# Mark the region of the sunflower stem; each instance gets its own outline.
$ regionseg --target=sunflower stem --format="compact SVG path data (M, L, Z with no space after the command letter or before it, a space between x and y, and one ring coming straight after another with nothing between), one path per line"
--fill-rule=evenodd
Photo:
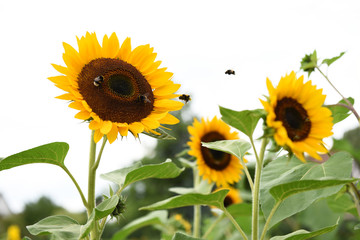
M253 181L246 165L243 160L240 160L241 163L244 168L244 171L247 178L248 182L250 186L251 192L253 192L253 187L254 189L253 184L254 186Z
M340 92L332 83L328 77L320 70L319 66L316 66L316 68L321 74L328 82L340 96L341 96L348 106L348 109L351 110L357 119L360 125L360 117L356 110L355 110L353 106L348 99L343 96Z
M201 234L201 205L194 205L194 217L193 221L194 223L193 235L195 238L199 238ZM200 177L198 173L196 168L193 168L193 172L194 176L193 175L194 183L195 190L200 183Z
M268 227L270 223L270 221L272 218L274 214L280 205L281 203L281 201L278 201L274 206L271 211L267 219L263 229L263 232L262 232L260 240L263 240L266 234Z
M107 141L107 137L108 136L104 135L102 144L100 149L98 155L97 159L93 166L93 170L96 171L99 165L102 155L103 151Z
M360 216L360 194L358 190L354 184L355 183L351 183L349 184L350 188L350 192L354 200L358 215Z
M245 240L249 240L248 239L245 233L242 229L238 224L231 214L227 211L226 207L223 207L222 210L223 210L225 215L228 217L235 227L240 233L241 234L243 239Z
M260 181L264 155L267 143L267 138L263 138L260 152L260 156L257 155L255 146L253 145L253 141L250 137L255 153L255 154L257 161L255 172L254 189L253 193L252 206L252 238L253 240L257 240L258 238L259 226L259 199L260 185Z
M88 205L87 209L88 217L89 218L92 212L95 207L95 189L96 169L94 167L96 155L96 144L94 140L94 135L95 131L93 130L91 134L90 146L89 163L88 187ZM98 225L95 221L95 225L91 231L90 236L92 240L97 240L98 238Z

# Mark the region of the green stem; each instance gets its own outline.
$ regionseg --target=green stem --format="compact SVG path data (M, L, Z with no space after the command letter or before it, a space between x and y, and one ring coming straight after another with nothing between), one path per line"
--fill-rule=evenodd
M102 144L100 149L98 155L97 159L94 165L93 166L93 170L95 170L96 171L99 165L102 155L103 151L107 141L107 137L108 136L104 135Z
M243 239L246 240L248 239L245 233L242 229L238 224L231 214L229 213L225 207L223 207L222 210L223 210L225 215L228 217L235 227L240 233L241 234Z
M357 211L357 212L360 218L360 194L358 190L354 184L355 183L350 183L349 186L350 184L350 189L352 193L351 195L352 195L354 200Z
M90 144L89 165L88 186L88 205L87 209L88 217L90 216L92 212L95 207L95 189L96 169L94 167L96 155L96 144L94 141L94 135L95 131L92 131L91 136ZM96 221L94 228L91 231L91 239L96 240L98 239L98 225Z
M202 237L202 239L207 239L208 236L217 225L220 221L224 219L225 215L226 214L221 214L210 226Z
M62 168L65 172L66 172L73 182L77 189L79 193L82 200L83 204L86 208L88 208L88 204L86 199L79 185L76 180L70 172L64 165Z
M260 180L263 162L264 153L266 148L267 143L267 139L263 138L260 152L260 156L257 155L252 139L251 141L251 145L252 143L254 149L257 162L255 172L254 188L253 192L252 207L252 238L253 240L257 240L258 238L259 226L259 200L260 184Z
M244 171L250 186L251 192L253 191L253 181L246 165L242 159L240 161L243 167L244 167Z
M201 205L194 205L194 214L193 223L194 221L193 235L195 238L199 238L201 234ZM196 168L193 168L193 172L194 176L193 175L194 181L194 188L196 188L200 183L200 177L198 173Z
M271 211L267 219L263 229L263 232L262 232L260 240L263 240L266 234L267 230L267 229L274 214L280 205L281 203L281 201L278 201L274 206Z
M343 99L349 107L349 108L353 113L359 122L360 125L360 117L358 113L356 111L353 106L348 99L343 96L337 88L333 85L328 77L322 72L318 66L316 66L316 68L323 76L328 82L335 90Z

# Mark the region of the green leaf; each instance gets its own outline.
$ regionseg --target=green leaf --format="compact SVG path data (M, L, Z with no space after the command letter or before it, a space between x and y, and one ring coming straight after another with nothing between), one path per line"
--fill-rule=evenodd
M357 180L358 179L331 179L325 178L322 180L305 180L295 181L278 185L271 188L270 191L271 195L275 198L276 201L282 201L291 196L298 193L325 188L334 186L343 185L347 183L353 182Z
M356 149L351 143L348 139L344 139L336 140L338 139L333 139L333 145L332 149L338 151L345 151L351 154L354 158L359 159L360 159L360 149Z
M173 240L203 240L199 238L195 238L179 232L177 232L172 239Z
M121 230L117 232L113 235L112 240L119 240L126 239L126 237L135 231L143 227L151 225L161 224L165 224L165 223L167 219L167 211L154 211L156 212L152 212L145 216L137 219L124 226Z
M74 240L78 240L79 238L81 225L78 224L75 220L70 218L66 216L51 216L39 221L39 222L33 225L27 226L27 228L31 234L35 235L42 234L52 234L57 238L55 239Z
M301 161L294 157L290 159L285 156L276 159L265 166L262 172L260 187L260 200L262 210L266 218L269 216L271 210L276 203L276 202L269 190L276 186L289 183L294 185L296 181L313 180L324 180L325 177L335 179L347 179L350 177L352 168L352 159L351 155L345 152L339 152L330 157L327 161L321 164L313 162L303 163ZM278 222L294 214L303 210L312 204L316 199L327 197L336 193L341 189L342 185L338 185L309 191L305 191L289 196L282 202L272 218L270 223L269 228ZM338 171L340 167L342 171Z
M37 147L12 155L0 160L0 171L27 164L36 163L44 163L53 164L62 167L64 166L64 160L67 153L69 149L69 144L62 142L55 142L53 143L47 144Z
M314 52L312 54L306 55L305 56L302 60L300 69L305 70L303 71L308 72L308 77L314 71L317 66L317 61L318 61L317 57L317 53L315 49Z
M346 104L346 103L343 99L336 104L335 105L325 106L327 107L331 110L333 119L333 123L335 124L347 118L351 113L348 112L351 111L347 108L338 104L342 104ZM354 99L350 97L349 96L348 101L353 105L354 103Z
M241 139L237 139L235 140L225 140L213 142L208 142L206 143L202 142L202 145L208 148L228 153L233 155L240 159L242 159L251 147L250 143Z
M95 220L98 220L103 218L111 214L117 205L119 201L119 197L117 195L113 195L113 196L107 199L106 199L98 205L95 209Z
M141 132L144 134L151 137L162 140L176 140L176 138L172 136L165 131L161 128L158 128L154 130L156 132L160 134L158 135L157 135L151 132L145 132L147 131Z
M208 184L210 183L206 180L202 180L199 185L195 187L197 188L192 188L176 187L170 188L169 191L179 194L197 193L205 194L209 194L211 191L214 185L215 184Z
M240 111L236 111L221 107L220 108L220 112L222 116L222 120L229 125L239 130L249 137L251 138L254 131L260 118L266 115L263 109L248 110Z
M344 192L340 193L338 193L331 196L326 199L327 200L327 204L332 211L336 213L342 213L347 212L352 214L355 216L357 216L357 212L355 204L352 200L350 194L348 194Z
M283 236L279 236L273 237L269 240L304 240L312 238L332 231L338 226L338 223L335 223L337 224L327 227L323 228L313 232L310 232L302 229Z
M329 66L344 55L345 53L346 52L341 52L339 56L334 57L330 59L324 59L322 62L322 64L327 64Z
M91 230L95 227L95 210L93 210L87 221L84 225L80 225L80 239L84 238L89 235Z
M174 178L180 175L180 173L184 170L177 167L174 163L170 161L165 162L160 164L152 164L141 166L138 165L133 167L122 169L117 170L100 175L105 179L116 183L124 188L130 184L142 180L152 178L157 178L161 179L168 178Z
M140 210L157 210L170 209L188 206L199 205L205 205L214 206L219 208L223 208L223 203L226 196L229 190L225 189L210 193L212 194L204 194L192 193L181 195L175 196L148 206L140 208Z

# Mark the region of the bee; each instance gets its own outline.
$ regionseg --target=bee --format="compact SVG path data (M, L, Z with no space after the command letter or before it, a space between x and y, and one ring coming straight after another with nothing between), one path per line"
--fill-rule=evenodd
M96 87L99 87L101 83L102 83L104 79L103 80L103 76L98 76L94 78L94 82L93 82Z
M184 101L186 103L191 100L191 99L190 95L182 94L183 95L179 96L179 99Z
M138 99L138 101L144 103L144 104L147 103L151 103L151 100L147 97L149 97L149 93L144 93L146 94L139 94Z
M230 69L226 71L225 74L231 75L235 75L235 71Z

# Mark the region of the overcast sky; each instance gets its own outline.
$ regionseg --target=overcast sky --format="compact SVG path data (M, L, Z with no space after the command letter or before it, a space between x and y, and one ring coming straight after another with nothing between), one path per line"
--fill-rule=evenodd
M7 1L0 1L0 63L1 75L0 98L0 157L5 157L14 153L51 142L62 141L70 143L70 150L65 162L86 193L88 153L90 131L87 125L74 118L77 111L67 108L67 102L53 98L63 93L46 78L58 75L50 63L64 65L62 58L63 49L62 42L67 42L76 48L76 36L82 37L87 31L96 32L99 39L115 31L121 43L126 37L131 37L133 46L150 43L164 66L174 73L174 82L182 84L181 91L192 95L191 107L199 116L212 117L219 114L218 105L237 110L260 108L259 98L267 92L265 81L268 76L276 85L282 75L299 69L301 58L316 49L320 58L334 57L344 50L345 55L328 70L329 77L344 95L360 99L360 1L318 1L220 1L150 1L82 1L63 0L59 1ZM66 174L56 166L41 164L34 164L0 172L0 190L14 212L22 211L24 203L37 200L42 195L49 196L58 204L73 210L83 210L80 197ZM130 137L106 146L98 173L105 173L127 165L150 151L156 142L146 137L142 138L141 144ZM336 103L340 98L317 73L310 77L328 96L326 103ZM344 131L356 126L355 118L349 118L334 129L336 137L340 137ZM107 189L108 182L99 179L97 186L98 194ZM235 70L236 76L228 76L223 73L230 68ZM360 107L358 102L354 105L359 111Z

